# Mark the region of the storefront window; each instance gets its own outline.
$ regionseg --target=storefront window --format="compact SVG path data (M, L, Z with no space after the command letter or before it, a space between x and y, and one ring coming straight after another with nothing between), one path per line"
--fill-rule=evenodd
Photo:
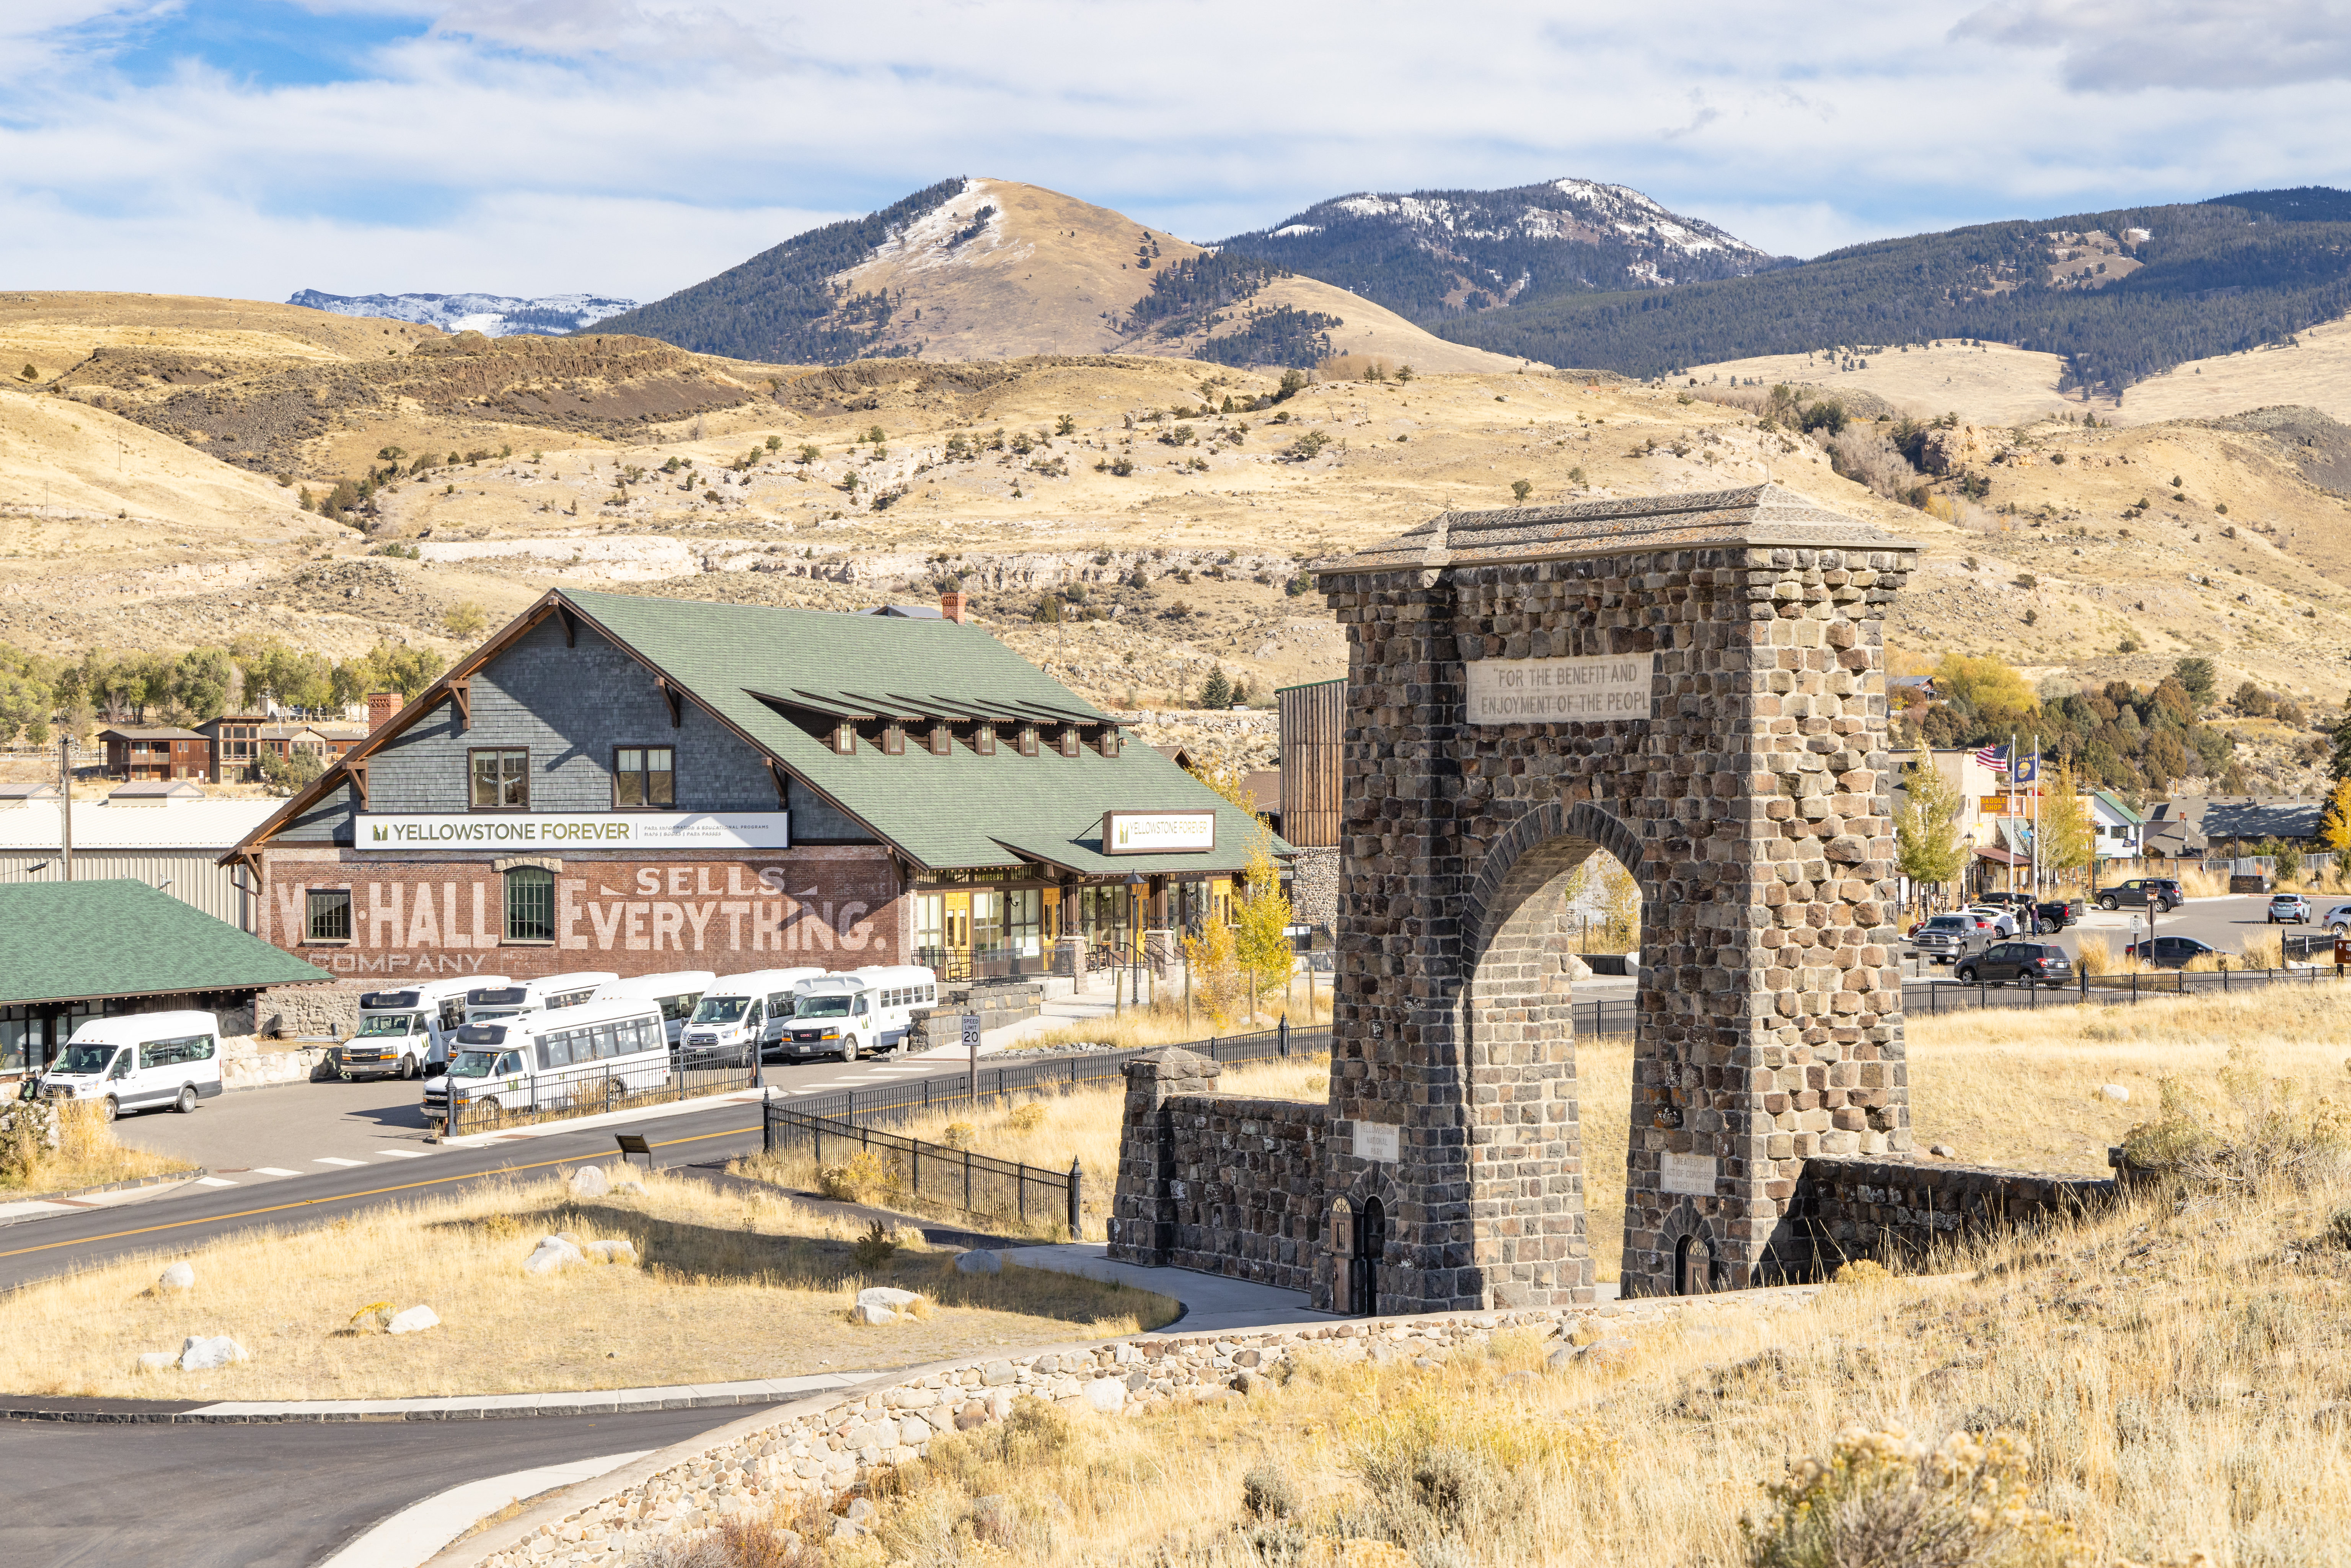
M976 951L996 957L1003 946L1003 894L994 890L975 890L971 895L972 915L972 942Z
M1009 889L1005 894L1005 944L1015 956L1025 958L1040 958L1043 951L1043 889Z
M914 946L918 953L937 951L945 946L945 918L944 895L937 894L918 894L914 900Z

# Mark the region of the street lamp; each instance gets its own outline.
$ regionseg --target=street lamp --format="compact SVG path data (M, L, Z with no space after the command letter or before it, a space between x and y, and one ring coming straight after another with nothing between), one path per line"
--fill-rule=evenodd
M1134 939L1136 946L1130 949L1130 957L1138 960L1131 966L1129 1005L1140 1005L1139 946L1144 934L1143 894L1148 884L1147 879L1138 873L1129 872L1123 883L1129 889L1130 913L1134 922Z

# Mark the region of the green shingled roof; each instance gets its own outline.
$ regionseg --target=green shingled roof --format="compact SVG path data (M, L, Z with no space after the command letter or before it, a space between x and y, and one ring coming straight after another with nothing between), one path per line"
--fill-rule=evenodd
M0 887L0 1006L92 998L227 990L329 981L335 977L136 879L13 884Z
M672 678L701 704L769 750L787 768L923 865L935 870L1005 865L1022 856L1091 874L1228 873L1245 866L1257 822L1150 747L1128 741L1113 758L1090 747L1067 758L1050 744L1061 720L1102 726L1112 719L979 628L954 622L564 591L561 598ZM1207 853L1112 857L1100 853L1100 819L1110 810L1215 810L1217 848ZM837 755L820 733L827 715L897 714L910 717L905 755L891 757L864 743L851 756ZM915 714L995 718L1000 736L996 756L983 758L960 742L944 758L929 754ZM1024 718L1039 722L1048 741L1036 758L1018 756L1015 727Z

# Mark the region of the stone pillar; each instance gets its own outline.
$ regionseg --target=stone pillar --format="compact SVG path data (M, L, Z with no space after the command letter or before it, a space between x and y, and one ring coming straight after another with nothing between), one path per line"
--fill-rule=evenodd
M1182 950L1178 933L1169 928L1151 928L1144 931L1144 960L1156 980L1167 980L1176 967L1182 960Z
M1917 548L1769 485L1719 493L1441 517L1388 545L1316 570L1350 643L1327 1197L1381 1197L1389 1223L1379 1300L1419 1310L1557 1304L1590 1298L1578 1098L1559 893L1582 861L1604 848L1633 872L1644 893L1640 1004L1633 1105L1596 1110L1631 1116L1624 1280L1628 1295L1671 1290L1677 1248L1703 1246L1719 1287L1768 1279L1803 1158L1818 1153L1907 1154L1907 1088L1889 894L1894 872L1880 620Z
M1061 936L1053 943L1051 974L1081 981L1085 973L1085 946L1082 938L1076 936Z
M1172 1097L1214 1094L1221 1071L1220 1063L1176 1047L1148 1052L1127 1064L1119 1169L1109 1228L1108 1255L1114 1260L1148 1266L1166 1266L1176 1246L1174 1203L1176 1163L1166 1102Z

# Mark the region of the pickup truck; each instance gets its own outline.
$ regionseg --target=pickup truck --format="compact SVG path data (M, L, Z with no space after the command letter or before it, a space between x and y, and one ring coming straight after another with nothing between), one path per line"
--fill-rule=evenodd
M1911 946L1921 956L1938 964L1952 964L1977 952L1998 936L1990 920L1963 912L1933 915L1914 930L1910 937Z

